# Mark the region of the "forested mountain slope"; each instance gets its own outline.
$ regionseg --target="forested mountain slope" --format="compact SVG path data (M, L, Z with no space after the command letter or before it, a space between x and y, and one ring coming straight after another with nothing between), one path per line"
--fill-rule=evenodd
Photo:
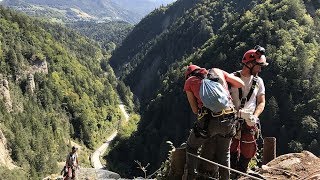
M224 0L220 1L210 0L194 1L180 0L167 9L163 8L149 15L138 24L124 41L123 45L114 52L111 63L122 76L141 101L142 109L142 118L136 133L127 140L118 142L107 158L114 171L133 176L137 176L140 172L135 167L134 160L138 160L144 164L150 163L149 169L150 173L157 169L166 157L169 148L165 143L168 139L177 146L186 140L188 132L195 118L192 113L183 90L185 66L191 62L207 68L218 67L231 72L240 68L239 64L244 52L258 44L264 46L267 50L267 57L271 64L260 73L266 84L266 108L261 118L263 136L276 136L278 153L298 152L304 149L311 151L320 156L319 134L320 72L318 60L320 56L319 51L319 18L320 12L318 4L296 0L283 0L241 1ZM166 28L160 28L166 18L169 18ZM182 13L176 14L172 12L179 12L179 7L184 7ZM158 26L154 26L152 22L157 22ZM152 31L153 26L159 31ZM310 9L316 10L311 13Z
M110 54L117 46L119 46L132 29L133 27L132 25L126 22L122 21L115 21L99 23L92 21L79 21L81 22L76 22L68 24L67 25L67 26L72 28L76 31L77 31L81 34L86 36L100 43L101 48L105 50Z
M198 14L194 14L193 8L198 13L200 7L195 6L200 1L192 0L188 1L182 0L175 3L168 7L163 7L154 11L141 21L132 31L123 42L121 46L113 52L113 55L110 59L110 63L115 70L116 74L125 79L126 84L129 84L133 91L141 100L141 102L149 101L159 87L159 77L166 72L169 64L180 58L184 55L194 51L196 47L199 47L210 37L213 30L202 25L205 25L204 16L199 17ZM220 21L217 17L214 21Z
M37 179L53 172L57 172L57 162L63 161L68 150L67 141L72 138L84 143L88 148L92 148L107 137L117 127L120 114L118 107L119 101L116 90L118 83L112 69L109 65L99 46L93 41L63 27L36 20L4 8L0 6L0 111L0 128L6 137L8 146L12 151L12 158L17 166L20 166L25 174L24 178ZM124 91L128 91L125 86L121 86Z

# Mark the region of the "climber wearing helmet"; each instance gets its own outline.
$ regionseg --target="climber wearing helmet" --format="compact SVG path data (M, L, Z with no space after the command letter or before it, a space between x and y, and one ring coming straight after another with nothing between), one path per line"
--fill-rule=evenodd
M265 55L265 49L259 45L252 49L248 50L244 55L242 59L243 68L239 71L235 72L234 74L242 79L245 84L245 86L241 88L237 88L231 87L230 91L235 107L238 112L237 114L240 121L239 128L236 135L232 140L230 151L231 159L230 157L231 167L233 168L246 173L249 162L256 153L257 147L256 140L258 136L259 130L258 126L259 122L258 116L263 112L265 105L265 88L263 80L258 75L261 71L261 67L264 67L268 65Z
M230 145L232 136L235 134L235 113L230 94L228 90L228 83L237 88L242 87L244 84L241 79L218 68L214 68L207 70L195 65L189 65L185 73L185 80L184 91L186 92L188 101L194 114L197 114L197 119L190 133L186 143L186 153L197 154L199 147L209 141L214 143L209 148L208 152L203 152L210 159L226 166L230 166ZM196 168L199 176L205 175L214 176L220 175L217 178L224 180L228 180L230 175L229 170L215 166L199 164L197 168L197 159L187 154L186 159L185 172L182 178L188 180L195 179L197 176L195 170ZM219 97L216 99L225 99L225 106L218 108L219 102L215 99L210 97ZM206 82L208 86L213 85L211 91L204 90ZM210 92L207 94L202 92Z
M264 54L265 53L265 49L262 47L258 45L255 48L255 49L248 50L244 55L242 59L243 69L243 71L248 71L247 73L256 77L261 70L261 67L268 66L269 63L266 62L266 58Z

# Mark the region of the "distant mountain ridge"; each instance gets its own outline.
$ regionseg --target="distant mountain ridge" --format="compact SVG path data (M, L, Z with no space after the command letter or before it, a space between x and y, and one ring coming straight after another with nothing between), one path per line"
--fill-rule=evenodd
M66 22L72 22L82 20L109 21L120 20L135 24L147 14L156 8L163 4L165 5L176 0L138 0L134 1L126 0L110 0L106 1L102 0L79 0L81 1L73 0L66 1L60 0L53 1L45 0L3 0L0 4L12 8L25 12L30 15L44 17L48 17L54 20Z

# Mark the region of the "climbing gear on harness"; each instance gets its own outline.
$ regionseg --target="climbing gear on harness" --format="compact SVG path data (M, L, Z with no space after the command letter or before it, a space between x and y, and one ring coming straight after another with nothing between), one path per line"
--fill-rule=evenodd
M203 128L199 127L199 126L196 122L194 125L193 129L194 133L197 138L200 137L205 139L209 137L208 134L208 125L207 125L209 120L206 119L205 122L205 124Z
M259 120L259 118L252 114L254 113L251 112L246 109L239 109L238 114L237 112L237 117L245 120L246 124L249 126L255 126L256 124Z
M198 115L197 119L200 120L206 115L209 114L213 117L226 117L228 115L234 114L233 115L236 113L236 110L232 107L227 108L222 110L218 112L213 112L209 109L203 106L203 107L198 109Z
M205 139L208 138L208 130L209 118L205 118L204 120L204 124L202 129L198 124L198 122L195 122L193 129L194 132L196 137L201 137ZM200 121L201 120L205 117L203 116L209 115L207 114L211 111L210 110L204 107L203 107L199 109L198 110L198 115L197 119Z
M221 122L230 121L235 119L235 109L233 108L229 108L221 110L223 111L213 113L209 108L203 107L198 110L198 118L197 116L198 121L203 120L203 125L202 129L199 125L198 122L195 122L193 129L196 137L208 138L208 131L209 121L212 120L210 117L205 117L204 119L204 116L210 116L214 118L216 119L214 120L220 120Z
M212 117L217 117L227 115L233 113L234 114L236 112L234 108L229 108L227 109L223 109L222 111L213 113L212 111L211 113Z
M198 117L197 119L199 120L203 118L203 116L204 116L210 113L212 117L226 116L226 115L234 113L233 114L237 111L232 107L232 108L223 109L222 111L217 112L213 112L209 109L203 106L203 107L198 109Z
M246 134L250 134L254 136L255 138L255 140L251 141L242 141L244 140L240 141L244 143L249 143L256 142L257 139L262 137L260 129L261 129L260 124L259 126L260 122L259 120L252 126L248 126L247 123L243 123L246 121L243 119L236 118L236 133L234 137L234 138L239 140L241 139L241 135L242 133Z
M255 137L256 139L261 141L262 143L263 144L264 144L264 140L262 135L262 131L261 128L262 130L260 120L255 124L257 125Z
M197 119L200 120L206 115L210 112L209 109L208 109L204 107L198 109Z

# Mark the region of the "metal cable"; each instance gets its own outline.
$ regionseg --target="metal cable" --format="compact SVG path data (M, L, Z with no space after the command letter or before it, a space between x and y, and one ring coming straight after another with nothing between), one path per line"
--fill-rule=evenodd
M158 172L160 171L162 167L160 167L160 168L156 170L156 171L146 177L149 178L147 179L152 178L152 176L153 176Z
M202 157L198 155L197 155L187 152L187 154L202 160L215 165L229 170L237 173L247 177L251 178L255 180L263 180L263 179L247 174L237 170L231 168L220 164L209 160Z

